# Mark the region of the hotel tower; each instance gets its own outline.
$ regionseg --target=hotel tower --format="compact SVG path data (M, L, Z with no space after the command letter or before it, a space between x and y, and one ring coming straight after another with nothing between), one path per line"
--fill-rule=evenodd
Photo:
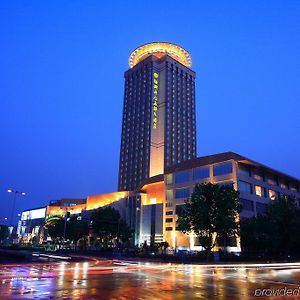
M165 169L182 162L196 158L196 132L195 109L195 72L191 70L191 56L187 51L178 45L162 42L156 42L143 45L135 49L129 57L129 68L125 73L125 84L120 155L118 190L136 190L144 179L164 173Z

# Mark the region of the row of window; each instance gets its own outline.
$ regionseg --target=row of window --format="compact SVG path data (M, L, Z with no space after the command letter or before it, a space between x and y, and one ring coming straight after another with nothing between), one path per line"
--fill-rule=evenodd
M229 174L233 172L233 167L231 162L225 162L227 163L218 164L213 166L213 176L219 176ZM210 168L208 167L201 167L193 169L193 175L192 180L196 180L208 178L210 177ZM175 174L174 178L174 182L177 183L182 183L190 181L190 172L188 171L183 171L185 172L180 172ZM168 184L172 183L169 180Z
M240 202L243 207L243 210L248 211L254 212L254 201L247 199L240 198ZM256 213L259 214L264 214L266 212L268 204L264 203L257 202L255 203L256 207Z
M239 189L242 193L243 192L250 194L254 194L257 196L262 197L269 198L272 200L273 200L278 197L279 197L279 192L269 189L267 189L259 185L253 185L247 182L239 180Z
M274 174L264 172L264 171L246 164L239 163L239 167L238 170L239 174L259 180L264 181L271 185L274 185L279 186L283 189L290 189L290 190L295 192L299 192L299 187L296 183L288 182L282 178L278 178L280 177L274 175Z

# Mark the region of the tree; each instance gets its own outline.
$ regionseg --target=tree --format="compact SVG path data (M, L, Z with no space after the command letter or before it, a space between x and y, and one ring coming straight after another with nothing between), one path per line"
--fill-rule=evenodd
M185 233L192 232L198 236L200 243L206 251L208 260L210 256L211 251L216 244L217 237L221 237L225 240L230 236L235 236L239 233L238 214L241 209L241 206L239 202L239 192L232 187L219 185L210 183L202 183L196 185L190 199L186 199L184 208L179 212L178 221L178 230L179 230Z
M66 231L66 238L74 242L75 246L77 244L78 240L82 238L87 235L88 235L88 223L85 221L81 219L78 219L78 217L71 217L69 221L67 222Z
M48 229L48 233L52 239L60 241L64 236L64 227L66 226L65 234L65 238L74 242L75 246L79 239L88 234L88 226L87 222L83 220L79 220L77 216L73 216L67 220L64 218L55 219L57 220L51 224Z
M4 225L0 225L0 242L4 242L2 241L5 240L9 235L9 231L8 226Z
M255 217L242 220L241 225L241 243L244 251L251 251L262 254L288 255L292 252L299 253L300 243L300 212L297 206L296 199L293 197L282 196L275 200L270 204L268 206L265 214L260 214Z
M259 214L257 217L243 218L240 223L241 240L241 244L243 252L259 253L263 255L272 253L276 249L277 239L276 233L273 234L274 229L271 223L267 219L266 215Z
M91 218L93 229L95 234L98 238L102 247L107 248L120 241L124 243L130 239L132 235L132 230L128 226L125 221L121 219L118 211L109 206L104 208L99 208L92 214Z

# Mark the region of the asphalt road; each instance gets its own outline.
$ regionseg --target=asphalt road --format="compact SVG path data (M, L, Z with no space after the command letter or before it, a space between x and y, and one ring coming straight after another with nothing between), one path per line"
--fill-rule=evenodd
M130 262L118 260L95 260L76 263L72 262L50 263L34 263L18 265L0 265L0 299L90 299L152 299L156 300L161 299L167 300L182 299L283 299L281 296L263 297L255 297L261 295L263 289L290 289L297 290L300 284L300 264L276 264L268 266L260 265L245 265L241 266L231 265L221 265L217 266L205 265L188 265L165 263ZM300 289L298 296L287 295L284 299L300 299ZM270 290L264 292L270 294Z

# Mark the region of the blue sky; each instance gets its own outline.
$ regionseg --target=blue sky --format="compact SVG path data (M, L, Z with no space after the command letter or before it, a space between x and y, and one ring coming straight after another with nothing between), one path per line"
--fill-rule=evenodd
M2 1L0 5L0 147L1 158L0 179L0 223L11 214L12 196L5 191L9 187L27 192L28 196L16 199L16 212L46 204L50 200L66 197L79 197L116 190L119 154L124 81L123 74L128 68L128 55L139 45L153 41L166 41L180 44L192 54L193 68L197 73L196 93L197 103L197 134L198 156L228 151L233 151L300 179L300 84L300 1L158 1Z

